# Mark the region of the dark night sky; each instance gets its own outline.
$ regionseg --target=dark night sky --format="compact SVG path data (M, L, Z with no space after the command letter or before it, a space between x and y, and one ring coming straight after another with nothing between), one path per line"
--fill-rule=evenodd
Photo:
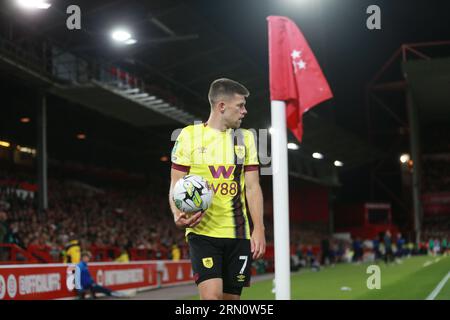
M230 1L210 1L202 0L195 3L206 18L245 52L268 74L267 35L267 23L265 18L270 15L281 15L289 17L299 26L313 50L334 93L334 98L313 110L322 116L334 121L342 127L355 133L362 139L367 140L367 126L365 100L365 86L390 57L402 44L446 40L450 39L449 1L416 1L398 0L394 1L356 0L290 0L268 1L264 0ZM370 181L369 167L365 166L340 174L340 180L344 187L339 189L338 200L348 201L369 200ZM366 12L367 7L374 4L381 8L381 30L368 30L365 22L369 16ZM400 175L384 178L384 182L399 196L401 192ZM398 156L393 154L391 163L395 166L398 162ZM397 79L401 79L401 74L397 74ZM382 192L380 200L384 197Z
M334 93L334 97L331 103L332 108L326 107L319 107L321 115L333 118L342 126L360 134L366 134L366 121L364 103L364 88L367 83L401 44L426 41L448 40L450 36L449 1L416 1L398 0L394 1L340 0L286 0L270 1L266 0L226 1L213 1L202 0L193 2L203 14L207 20L225 34L253 59L264 71L268 69L267 44L267 23L265 18L269 15L284 15L295 21L304 34L320 63ZM381 30L368 30L366 26L367 13L366 8L373 3L381 8Z

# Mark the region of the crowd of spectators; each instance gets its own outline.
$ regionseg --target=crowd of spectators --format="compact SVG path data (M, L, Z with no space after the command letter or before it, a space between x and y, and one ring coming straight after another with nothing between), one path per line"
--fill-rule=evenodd
M92 251L92 247L101 248L115 247L119 251L109 257L112 260L124 255L132 249L142 249L152 251L155 258L188 259L188 252L184 237L184 233L176 228L167 203L168 182L155 176L153 183L144 188L121 188L108 185L94 186L80 182L52 177L49 181L49 208L42 215L38 215L33 192L18 192L23 184L33 186L34 182L27 174L11 176L6 172L0 170L0 243L14 244L26 250L32 246L47 247L54 261L63 261L65 249L71 241L77 240L81 250L88 250ZM390 235L386 233L374 239L344 238L330 236L326 224L291 223L290 240L295 247L292 264L296 269L307 266L318 270L321 266L339 263L356 263L383 260L387 263L415 254L438 254L447 252L450 223L449 216L437 219L425 219L422 237L423 241L417 245L400 234ZM267 244L273 247L273 225L271 219L265 218ZM0 250L0 260L6 260L4 250ZM95 261L101 258L93 256Z
M434 255L445 252L450 249L448 245L448 240L450 240L450 216L442 215L438 215L436 216L429 216L425 217L423 221L423 225L422 238L427 242L423 244L424 251L426 249L427 252Z
M448 243L450 232L450 225L443 225L439 230L435 229L424 229L422 236L423 240L417 243L410 239L405 237L400 233L393 235L388 229L373 239L362 239L358 237L351 238L350 235L346 238L329 236L323 237L320 243L320 249L314 250L314 246L310 245L306 245L301 242L298 243L295 253L291 255L291 269L295 271L305 267L310 268L316 271L325 266L330 266L334 267L337 263L361 263L366 262L402 263L402 259L416 255L428 255L432 256L441 255L448 255L450 252L450 247Z
M32 193L20 193L15 183L20 181L16 177L12 178L6 172L0 172L0 179L0 211L0 243L15 244L24 249L34 246L46 246L50 248L52 256L57 258L70 240L78 239L82 250L97 247L110 247L144 249L152 250L161 256L161 252L167 252L170 257L173 246L183 246L184 233L175 228L167 203L167 195L168 185L162 181L158 181L144 189L96 188L80 183L50 179L48 184L49 188L49 208L42 215L38 215ZM182 250L181 255L185 254L185 250Z

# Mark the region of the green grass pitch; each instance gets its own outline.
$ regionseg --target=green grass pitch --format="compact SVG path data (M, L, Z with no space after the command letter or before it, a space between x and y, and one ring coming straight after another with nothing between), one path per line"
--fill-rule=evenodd
M417 257L404 258L400 264L394 263L387 265L382 262L375 263L381 268L381 289L367 289L367 278L372 275L365 272L370 263L360 264L339 264L334 267L323 268L318 272L306 270L291 274L291 296L293 300L351 300L355 299L372 300L388 299L395 300L404 300L408 299L419 300L426 299L450 270L450 257L442 257L421 256ZM242 300L275 300L275 295L272 291L273 284L272 279L255 283L249 288L244 288ZM450 300L450 281L449 279L435 299L440 300ZM198 299L197 295L185 299Z

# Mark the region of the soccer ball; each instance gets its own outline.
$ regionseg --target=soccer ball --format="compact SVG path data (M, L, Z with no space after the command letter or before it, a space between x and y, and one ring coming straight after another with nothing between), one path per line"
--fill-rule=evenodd
M176 206L180 211L187 213L191 213L206 210L211 205L213 196L213 192L210 188L206 180L200 176L194 175L187 175L177 181L174 187L173 192L173 199Z

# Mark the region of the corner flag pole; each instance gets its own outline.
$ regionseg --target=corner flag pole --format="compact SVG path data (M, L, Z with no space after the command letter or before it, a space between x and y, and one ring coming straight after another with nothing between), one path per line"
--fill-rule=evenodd
M321 102L330 99L333 95L316 59L306 40L297 25L287 17L279 16L267 16L268 24L269 54L269 75L271 106L272 134L272 165L274 216L275 268L275 288L277 300L290 299L290 259L289 226L288 158L286 126L288 126L298 141L302 140L303 127L302 122L302 117L304 113Z
M289 203L288 174L288 156L287 143L286 120L286 105L284 101L273 100L271 103L271 125L273 131L271 135L272 176L273 181L274 237L275 269L275 292L277 300L290 300L291 296L290 275L290 253L289 220Z

